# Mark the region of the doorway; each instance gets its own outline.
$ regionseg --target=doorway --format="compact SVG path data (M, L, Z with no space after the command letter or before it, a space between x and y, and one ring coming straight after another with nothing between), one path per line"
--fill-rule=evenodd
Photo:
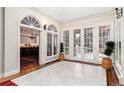
M19 67L21 72L25 71L29 71L29 70L37 68L41 62L42 53L41 50L41 42L42 44L41 39L42 39L41 36L42 36L41 33L41 27L39 21L35 18L31 16L27 16L23 18L20 23L19 28L20 33L19 36L20 37L19 40L19 62L20 60L19 65Z
M93 62L94 60L94 55L93 44L94 44L93 40L94 42L93 37L93 27L87 27L85 28L84 29L84 45L83 43L84 46L83 47L84 51L83 56L83 60L87 62Z
M33 29L24 27L20 27L20 69L21 71L27 69L34 67L37 67L39 64L39 39L40 31Z

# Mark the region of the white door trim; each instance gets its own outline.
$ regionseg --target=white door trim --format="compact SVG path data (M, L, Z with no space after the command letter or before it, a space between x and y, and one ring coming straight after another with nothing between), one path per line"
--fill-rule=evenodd
M17 55L18 54L17 58L18 62L16 63L18 63L18 67L17 71L20 71L20 27L24 27L36 30L40 31L40 32L39 36L40 34L39 41L39 64L42 64L42 51L41 53L42 49L42 45L41 47L42 43L42 37L41 39L43 29L41 28L34 27L21 24L21 20L25 17L30 15L24 15L26 16L22 16L22 18L20 18L19 22L18 20L18 36L17 34L18 38L18 42L17 46L18 48L17 53L18 51ZM33 15L33 17L34 17L34 16ZM36 17L36 19L37 19L37 18Z

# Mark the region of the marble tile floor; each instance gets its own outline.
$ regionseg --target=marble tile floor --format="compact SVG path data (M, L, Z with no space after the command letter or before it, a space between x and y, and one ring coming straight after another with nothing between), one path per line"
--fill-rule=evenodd
M83 64L78 63L74 62L62 61L64 62L58 62L54 64L38 70L22 76L12 80L14 83L20 86L105 86L107 85L106 80L106 72L103 68L99 66L95 66Z

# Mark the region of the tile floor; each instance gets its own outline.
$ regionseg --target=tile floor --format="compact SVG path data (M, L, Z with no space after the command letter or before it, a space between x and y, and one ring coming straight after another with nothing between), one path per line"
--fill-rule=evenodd
M104 69L102 67L98 66L87 65L85 64L70 62L65 61L61 62L58 62L54 64L38 70L25 75L12 80L15 83L20 86L105 86L107 85L106 80L106 73Z

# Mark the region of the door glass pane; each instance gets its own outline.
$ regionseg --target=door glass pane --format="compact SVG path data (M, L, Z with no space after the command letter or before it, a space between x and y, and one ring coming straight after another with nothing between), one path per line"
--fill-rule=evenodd
M121 38L121 29L122 31L121 26L121 20L119 19L117 20L116 21L116 25L115 38L115 62L119 63L121 66L121 61L122 63L121 59L122 55L121 54L121 49L122 51L121 47L122 49Z
M110 25L105 25L103 26L99 26L99 60L102 60L103 54L104 51L106 46L105 43L109 40L110 36Z
M47 33L47 56L52 56L52 34L51 33Z
M57 48L58 44L58 37L55 33L54 35L54 43L53 41L54 47L54 55L58 54L57 53L58 47Z
M105 48L105 44L109 39L110 29L110 25L106 25L104 26L99 26L99 53L103 53Z
M73 49L74 53L74 56L77 57L81 57L81 29L75 29L74 32L74 51Z
M121 29L122 31L121 27L122 29L121 25L121 21L120 21L118 34L118 39L119 37L118 41L118 45L119 45L118 49L119 53L118 58L119 56L118 60L119 58L119 63L121 66Z
M68 31L64 31L64 47L65 55L69 55L69 31L67 30Z
M90 59L88 60L93 59L93 28L91 27L87 27L89 28L84 28L84 58L86 59Z

